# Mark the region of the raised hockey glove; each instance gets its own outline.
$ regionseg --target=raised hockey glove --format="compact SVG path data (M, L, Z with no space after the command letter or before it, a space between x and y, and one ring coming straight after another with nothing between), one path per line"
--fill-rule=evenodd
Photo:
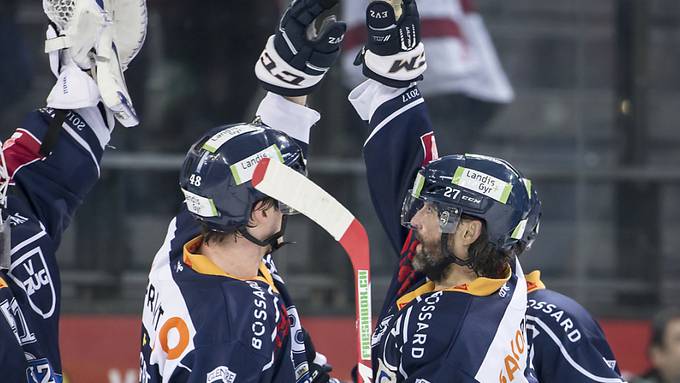
M284 96L302 96L311 93L340 55L340 45L347 27L345 23L336 20L335 16L326 17L317 30L315 23L320 14L336 5L338 0L294 0L284 13L276 33L269 38L263 51L255 66L255 73L265 89Z
M374 1L369 4L366 11L366 21L368 33L368 40L365 47L360 51L355 60L354 65L363 65L363 74L368 77L388 86L401 88L410 86L412 82L422 80L426 65L424 46L421 41L419 16L415 0L403 0L403 12L397 21L393 7L390 3L383 1Z

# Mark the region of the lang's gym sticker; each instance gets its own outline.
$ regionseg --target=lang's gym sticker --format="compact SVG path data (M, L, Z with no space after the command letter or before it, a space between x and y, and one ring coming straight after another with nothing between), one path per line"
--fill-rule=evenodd
M470 189L494 199L505 204L512 190L512 185L485 173L459 166L456 171L452 180L453 184Z

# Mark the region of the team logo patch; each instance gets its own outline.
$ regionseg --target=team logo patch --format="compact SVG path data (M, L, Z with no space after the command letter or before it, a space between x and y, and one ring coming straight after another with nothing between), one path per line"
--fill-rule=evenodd
M378 344L383 336L387 331L389 327L391 319L395 315L391 314L383 319L376 329L372 337L371 347L372 346L374 346Z
M424 156L422 164L423 166L434 160L439 159L438 152L435 137L433 131L425 134L420 137L421 143L423 150Z
M56 292L44 256L40 247L35 247L24 254L11 264L9 274L14 281L18 285L25 291L31 308L45 319L49 318L54 314L56 303Z
M28 361L28 367L26 370L26 374L27 382L32 383L62 383L62 376L54 372L48 360L44 358L40 358L42 359L37 359Z
M229 370L229 368L225 366L219 366L207 374L206 379L206 383L212 383L216 382L225 383L234 383L237 374Z

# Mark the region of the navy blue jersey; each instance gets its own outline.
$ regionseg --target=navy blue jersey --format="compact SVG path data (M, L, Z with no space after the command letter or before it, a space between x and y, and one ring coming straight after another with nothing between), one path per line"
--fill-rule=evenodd
M293 340L299 321L290 320L288 309L271 272L264 261L256 278L243 279L225 273L206 257L196 252L202 240L198 234L199 226L187 211L183 210L170 224L165 242L155 257L151 270L144 304L141 357L141 382L300 382L308 378L308 367L306 360L294 366ZM300 356L304 358L304 347Z
M380 321L372 340L374 361L373 365L376 382L411 382L419 380L433 382L488 382L492 381L525 382L524 374L528 352L525 335L524 311L525 293L524 280L508 268L507 277L499 279L477 278L472 283L443 290L435 291L433 282L425 281L415 289L402 296Z
M591 382L614 383L623 382L615 357L599 325L582 306L572 299L557 292L547 289L541 280L539 271L534 271L526 276L528 287L527 328L531 366L539 382L569 382Z
M0 270L0 317L4 317L5 321L0 319L0 341L2 345L0 348L0 365L2 368L2 376L3 382L12 383L26 382L26 371L28 367L27 362L20 344L21 338L31 334L19 334L19 329L23 328L22 320L23 314L6 281L8 277Z
M68 226L75 211L99 177L99 165L104 147L109 139L109 130L97 108L80 109L76 111L68 111L49 155L40 155L40 148L54 114L53 110L46 108L29 113L23 125L4 143L3 150L12 183L9 190L7 208L3 213L3 218L9 220L11 227L11 264L7 274L7 281L16 304L11 311L12 318L7 317L27 359L27 367L22 369L27 382L62 382L61 363L59 351L60 279L55 254L64 231Z
M388 291L372 341L373 372L376 382L516 382L528 382L523 373L526 369L528 349L525 334L526 284L519 263L513 264L502 279L478 278L471 283L434 292L434 284L414 270L411 263L417 242L399 222L402 202L420 167L438 156L432 128L424 101L417 87L393 90L369 79L350 94L350 100L361 117L369 122L371 131L364 147L364 155L371 198L377 214L390 240L394 253L400 255L398 265Z
M300 318L270 253L263 258L257 278L242 279L227 274L202 255L195 253L201 241L199 224L183 205L181 211L170 224L165 241L156 255L151 268L143 312L140 382L208 382L263 382L301 383L311 381ZM306 154L310 128L319 116L315 111L289 101L270 92L261 103L257 113L264 123L288 134L296 140ZM171 339L168 334L178 332L179 338Z

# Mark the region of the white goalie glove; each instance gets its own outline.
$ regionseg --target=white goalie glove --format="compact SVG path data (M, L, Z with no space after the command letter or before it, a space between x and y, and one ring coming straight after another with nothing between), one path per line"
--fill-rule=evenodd
M147 25L146 0L43 0L43 8L51 23L48 29L44 52L49 53L52 72L58 77L57 83L48 97L47 106L57 109L71 109L95 106L101 100L123 126L130 127L138 125L139 121L126 85L123 73L140 50L145 40ZM90 75L82 71L89 70Z

